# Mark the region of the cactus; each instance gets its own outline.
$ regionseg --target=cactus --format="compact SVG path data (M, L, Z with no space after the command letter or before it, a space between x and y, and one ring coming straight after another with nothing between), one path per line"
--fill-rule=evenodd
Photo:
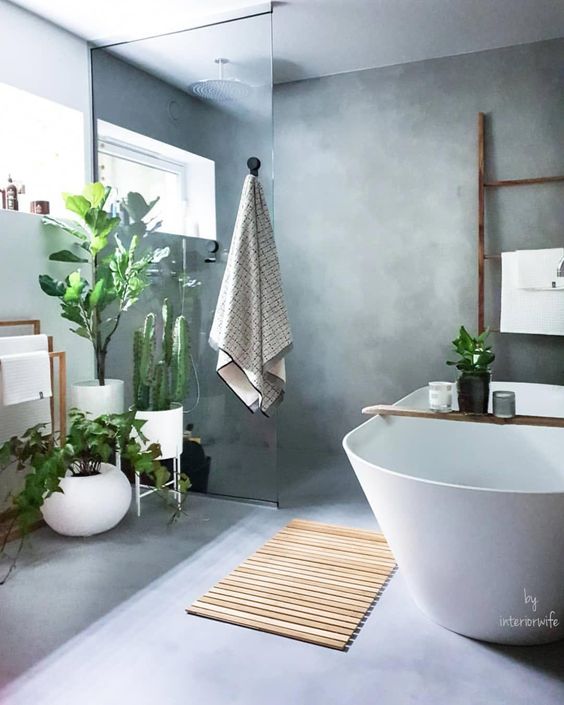
M164 361L167 365L171 365L172 353L173 324L174 326L172 307L168 299L164 299L162 308L163 330L162 341Z
M137 409L157 411L170 409L172 402L182 403L188 392L190 367L190 349L188 324L184 316L179 316L174 322L172 308L169 301L165 299L162 309L163 329L161 343L161 353L157 361L155 329L156 321L155 315L151 313L146 317L144 327L134 333L133 352L134 359L133 372L134 398Z
M190 373L188 324L184 316L180 316L175 320L173 339L173 349L171 366L172 400L181 403L188 393L189 373Z

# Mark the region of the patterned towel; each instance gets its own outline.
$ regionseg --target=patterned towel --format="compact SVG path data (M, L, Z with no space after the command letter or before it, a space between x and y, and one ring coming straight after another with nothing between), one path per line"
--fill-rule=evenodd
M292 337L283 295L280 271L272 227L262 186L255 176L249 174L245 180L231 246L209 340L211 346L218 351L217 373L253 413L259 408L265 415L282 401L285 387L285 368L284 357L292 346Z

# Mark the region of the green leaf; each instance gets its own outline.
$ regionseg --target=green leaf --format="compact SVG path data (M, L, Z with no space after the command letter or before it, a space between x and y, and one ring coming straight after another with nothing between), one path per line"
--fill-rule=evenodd
M82 299L82 294L87 285L86 280L81 277L80 271L72 272L67 279L67 287L64 296L64 302L69 303L77 302Z
M84 247L84 246L88 247L87 243L90 239L89 235L79 223L72 220L56 218L49 216L44 216L42 221L44 225L62 230L81 241L81 246Z
M90 340L90 335L87 330L87 329L81 326L75 329L72 329L72 332L76 334L81 337L86 338L84 339Z
M88 263L88 260L83 258L68 250L60 250L50 255L49 258L50 261L66 262L79 263Z
M93 256L95 256L107 246L108 242L108 237L99 237L97 236L92 239L90 248Z
M67 287L64 281L57 280L53 279L50 275L39 275L39 284L41 288L47 295L61 298L65 294Z
M106 189L102 183L97 182L86 184L82 194L89 203L91 207L95 208L99 207L106 198Z
M100 279L96 284L90 295L90 303L92 307L96 307L100 302L103 298L106 291L106 283L104 279Z
M151 202L147 203L141 194L136 192L128 193L124 202L124 205L130 217L134 222L141 221L152 209L159 200L158 197Z
M74 195L66 193L63 193L63 198L65 203L65 207L69 210L84 218L91 207L91 203L82 195Z

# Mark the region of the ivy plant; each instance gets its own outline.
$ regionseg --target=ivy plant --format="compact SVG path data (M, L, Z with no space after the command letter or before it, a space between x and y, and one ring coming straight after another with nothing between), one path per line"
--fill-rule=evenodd
M39 275L40 288L48 295L60 299L61 315L73 324L72 332L90 341L94 348L97 378L101 386L105 384L107 355L110 342L118 327L123 313L136 303L149 285L148 268L168 256L169 248L157 248L138 253L139 240L161 225L149 216L159 198L147 203L139 193L129 193L123 203L127 218L126 224L104 208L112 189L97 182L86 185L80 195L63 194L66 208L77 217L71 220L44 217L44 223L64 232L72 238L69 248L53 252L48 258L53 261L86 266L92 273L92 282L84 276L79 266L63 280L57 280L46 274Z
M457 353L459 358L453 361L447 361L446 365L455 366L464 375L484 375L489 373L491 365L495 359L495 355L492 350L491 346L487 344L487 339L489 335L489 329L485 330L477 336L473 336L468 332L464 326L461 325L458 337L452 341L453 351Z
M23 539L41 517L41 508L45 500L54 492L64 492L60 486L61 479L68 475L83 477L99 474L102 463L110 462L116 453L120 454L122 460L137 474L147 476L160 491L170 481L170 472L160 462L161 449L159 444L148 444L142 430L146 421L135 418L135 411L92 418L79 410L73 409L70 413L69 429L65 438L54 435L42 424L31 427L20 436L13 437L0 446L0 474L9 467L15 466L17 470L26 473L22 489L12 497L13 522L0 549L3 554L11 529L17 527ZM184 496L191 484L186 474L181 473L179 488ZM5 581L15 564L15 558L7 574L0 584Z

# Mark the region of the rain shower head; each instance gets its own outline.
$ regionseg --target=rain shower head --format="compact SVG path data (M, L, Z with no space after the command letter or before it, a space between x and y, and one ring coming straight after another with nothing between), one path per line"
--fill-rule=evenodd
M249 85L235 78L224 78L223 73L223 67L229 61L224 58L217 58L214 62L218 64L219 70L219 77L215 79L204 79L193 83L190 87L192 94L201 99L212 102L223 103L227 103L240 100L247 96L250 89Z

